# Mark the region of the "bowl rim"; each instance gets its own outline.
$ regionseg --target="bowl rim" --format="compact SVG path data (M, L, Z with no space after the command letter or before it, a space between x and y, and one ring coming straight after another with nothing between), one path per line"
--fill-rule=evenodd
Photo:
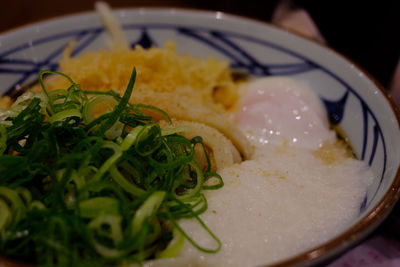
M280 266L309 265L318 263L339 254L356 245L364 238L379 226L389 214L400 197L400 162L392 182L383 196L377 204L355 224L340 234L335 236L319 245L298 254L279 261L273 262L266 266ZM385 98L396 118L397 125L400 129L400 109L395 103L389 92L363 67L359 64L340 52L326 44L317 41L294 30L283 28L266 21L241 15L221 11L196 8L187 8L172 6L164 6L123 7L113 8L112 12L163 12L181 14L196 13L200 15L219 17L223 19L231 19L251 23L255 23L264 26L271 27L279 31L284 32L306 41L311 42L324 49L326 49L337 57L342 59L349 64L353 65L358 72L364 74L366 78L380 91ZM56 20L65 19L72 17L92 15L96 13L93 9L88 11L73 12L66 14L53 16L13 27L4 31L0 32L0 37L6 37L11 34L32 26L36 26ZM0 263L14 263L14 261L0 256Z

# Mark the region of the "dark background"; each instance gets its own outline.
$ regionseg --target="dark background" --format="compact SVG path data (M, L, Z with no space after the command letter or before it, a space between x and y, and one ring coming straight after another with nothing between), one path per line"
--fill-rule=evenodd
M370 73L387 88L390 84L391 78L400 54L400 1L396 0L366 1L356 1L326 0L322 1L298 0L292 0L296 6L305 8L316 23L329 46L335 49L360 65ZM5 0L8 2L2 4L0 11L0 32L8 30L25 24L39 21L57 16L93 10L95 0L66 0L62 1L48 0ZM181 0L109 0L108 2L113 8L130 7L177 7L220 11L249 17L267 22L271 20L271 16L279 0L252 1L248 0L197 0L193 1Z

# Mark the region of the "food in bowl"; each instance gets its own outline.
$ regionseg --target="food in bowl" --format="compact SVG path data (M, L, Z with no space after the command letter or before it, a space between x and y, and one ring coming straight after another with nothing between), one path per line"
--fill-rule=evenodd
M344 144L339 142L339 145L334 145L330 146L325 144L324 149L320 150L315 150L310 156L310 150L309 150L302 148L297 148L291 143L295 143L297 142L293 142L293 138L289 138L288 140L277 138L279 139L272 141L276 143L269 146L270 147L279 148L268 152L269 155L272 155L273 159L275 159L276 154L273 153L281 153L284 155L281 157L286 159L288 158L292 159L293 154L288 152L288 151L292 150L296 152L296 153L300 153L297 151L300 150L302 154L304 152L300 158L305 160L310 158L311 156L314 160L319 159L327 166L331 164L336 165L338 158L340 162L342 159L347 162L348 156L348 152L347 147L343 145ZM213 256L214 255L205 254L207 258L204 258L204 255L203 255L197 251L194 255L189 253L191 252L183 253L188 247L186 243L183 248L182 252L184 256L185 257L179 257L172 260L163 260L162 262L158 261L147 262L149 263L147 264L159 264L157 263L167 264L168 262L172 262L172 264L179 262L183 264L188 260L192 261L192 260L196 261L196 259L202 263L204 264L209 263L211 263L210 264L219 262L218 256L216 255L222 255L219 253L225 253L224 248L228 247L229 249L229 244L225 242L225 246L222 246L222 250ZM251 149L245 150L244 148L249 147L245 144L246 142L245 140L243 144L240 142L240 138L236 138L233 136L230 136L229 139L235 142L235 147L239 151L240 151L243 157L243 158L247 156L250 160L243 163L230 165L229 164L225 167L222 168L222 172L218 171L219 173L223 173L225 169L234 168L234 166L246 166L246 164L249 164L252 169L256 168L252 165L251 166L252 158L253 157L261 157L262 164L263 163L265 163L262 157L267 157L263 154L268 154L265 152L263 152L264 148L262 149L257 149L255 150L255 154L251 154ZM230 114L234 117L237 115L232 115L232 114L236 112L236 113L240 112L240 105L242 104L247 105L245 100L248 98L245 96L245 92L252 91L252 89L250 89L255 87L255 85L251 83L250 82L250 86L247 86L247 90L245 85L243 91L244 93L239 95L240 101L239 99L238 106L231 106L227 105L227 106L223 105L222 103L218 104L218 109L220 109L221 113L224 113L228 115L228 118ZM269 173L267 172L263 172L263 169L259 169L262 171L260 172L255 174L258 178L259 179L263 177L274 177L273 179L277 180L279 183L279 180L287 180L291 181L286 175L285 173L279 172L278 166L276 171L273 171ZM287 85L290 84L295 86L293 87L301 88L303 88L299 90L306 93L305 94L310 96L310 94L307 94L307 90L308 85L304 85L304 84L299 85L299 81L294 81L290 79L288 80L284 79L282 79L286 81L280 81ZM332 133L327 129L323 127L327 125L326 122L326 117L322 116L321 117L323 118L318 120L320 121L322 126L320 127L324 133L328 133L326 135L328 139L332 137ZM206 217L212 215L218 215L223 212L217 209L213 209L209 208L208 210L209 214L204 213L203 216ZM243 179L230 180L229 175L230 174L226 175L225 174L227 180L230 181L234 181L233 184L238 181L240 185L243 185L242 181ZM257 260L262 260L263 262L261 263L270 263L277 259L273 259L273 257L269 257L269 258L270 259L266 260L260 258ZM249 200L248 196L252 196L253 194L254 188L251 190L249 190L250 194L246 194L246 198L244 198L243 202L245 202L245 200ZM245 134L252 139L251 134L252 134L251 129L246 129L244 133ZM203 106L202 105L201 101L199 105L199 101L196 97L197 100L189 103L194 104L194 106ZM234 154L236 154L236 156L232 156L232 158L236 158L236 163L237 161L237 153L232 151L234 151L230 145L229 153ZM269 129L273 132L271 135L273 134L278 135L276 134L277 132L279 127L275 125L275 128ZM274 202L275 205L278 205L278 209L280 207L279 205L283 206L281 207L286 207L285 202L280 203L278 202ZM267 185L271 186L276 185L276 181L275 181L271 179L269 181L268 179L269 184ZM231 188L229 187L228 186L225 182L225 186L221 189L215 192L223 192L222 190L226 188L227 190ZM360 182L361 185L364 181L367 185L368 183L368 178L367 176L365 181L355 180L356 183ZM204 242L204 244L207 244L208 240L201 240L202 236L200 236L198 240L201 242ZM255 232L250 232L248 233L252 233L258 237L258 231L253 231ZM316 110L316 113L314 117L318 118L320 117L318 112ZM228 214L233 216L231 212L230 213L228 209L223 209L224 211L226 210ZM213 202L211 196L208 200L209 204ZM272 84L278 81L276 80L274 81L267 81L267 83L271 83ZM282 222L286 222L290 223L285 217L282 221ZM265 137L266 136L262 136L263 138L263 142L268 141ZM184 227L186 227L190 228L191 226L190 222ZM241 175L240 171L240 167L238 171L237 169L237 174ZM238 228L243 229L243 225L239 225ZM212 115L216 114L213 110L210 115ZM197 120L201 119L199 117L199 116L194 118ZM252 262L248 262L249 266L256 262L250 263ZM306 203L311 202L311 204L315 204L310 200ZM243 215L239 216L241 220L244 216ZM352 223L350 219L347 223L350 224ZM182 222L182 223L183 228L186 222ZM229 110L229 112L225 112L227 107ZM240 132L235 136L241 136ZM207 224L210 228L212 231L212 227L207 223ZM242 252L248 253L247 252L249 251L242 250ZM240 121L241 116L238 116L238 120ZM314 97L310 97L311 99L315 99L315 94ZM196 128L195 125L192 125L192 128ZM215 232L216 236L219 237L217 232ZM246 124L242 127L244 128L247 127ZM239 148L241 143L243 148ZM310 212L311 216L315 212ZM283 257L291 256L287 254ZM259 132L263 133L263 129L259 129L262 130ZM342 229L343 229L347 228L344 225ZM317 110L319 110L318 105L317 103ZM225 122L229 120L227 120L222 121L226 124ZM289 225L298 225L294 223L292 224ZM298 253L298 251L295 251L294 254ZM251 100L252 98L250 95L249 99ZM236 128L231 125L230 126L232 128ZM221 133L223 128L223 127L219 126L221 127ZM253 171L253 172L257 172L257 169ZM301 188L301 184L299 184L299 188ZM224 90L223 89L222 91L218 93L224 92ZM214 156L214 161L216 161L216 159ZM223 237L225 235L221 232ZM239 102L243 100L243 103ZM257 100L255 104L259 104L257 102ZM227 131L228 135L230 131ZM256 143L258 147L260 145ZM270 165L274 166L276 165L272 164ZM356 204L360 206L360 203ZM196 231L196 233L200 231L194 230ZM296 243L294 242L288 242L291 243ZM180 123L179 121L175 123ZM222 198L224 197L222 193ZM185 98L189 99L190 102L190 98ZM265 144L264 147L267 147ZM197 114L193 115L197 116ZM225 115L223 115L226 119ZM179 116L175 117L179 118ZM325 140L325 138L321 139ZM321 144L319 143L317 142L317 144ZM308 154L307 152L303 151L308 151ZM328 153L324 152L328 151ZM308 168L308 164L304 164L307 165ZM293 194L289 194L290 196ZM340 232L340 230L336 231ZM226 239L225 237L222 239ZM231 251L235 251L234 249ZM246 264L248 263L244 263L242 264ZM181 132L184 133L185 131ZM263 180L262 180L262 181L267 182ZM319 192L318 190L315 191ZM237 223L240 223L240 219L239 222ZM251 92L248 93L251 94ZM224 99L223 96L222 99ZM238 129L235 130L238 131ZM268 130L267 133L269 133ZM252 142L251 139L250 142ZM335 235L335 233L332 234ZM306 249L305 246L304 249ZM241 259L244 260L244 258ZM314 89L316 88L311 88ZM234 141L237 140L239 141ZM289 153L288 155L286 154ZM315 162L317 161L312 161ZM274 192L277 193L279 192ZM285 201L287 200L282 200ZM267 203L270 204L272 203ZM240 247L240 242L239 245Z
M138 71L138 78L134 87L130 87L133 95L115 97L137 103L137 98L145 105L156 103L173 117L173 125L161 121L162 130L185 135L191 131L175 127L187 127L200 130L191 134L192 141L199 132L211 137L203 140L212 156L211 160L224 181L224 186L215 192L204 192L209 207L199 216L208 228L194 219L179 222L187 236L180 252L169 255L179 260L181 265L192 262L215 265L226 265L251 266L273 262L301 252L327 240L345 228L357 214L372 175L366 164L353 158L343 141L337 140L335 133L330 129L326 113L319 99L311 89L292 79L279 77L258 79L238 85L232 79L226 63L211 59L207 61L177 55L170 43L166 48L124 50L91 52L76 58L70 58L67 50L64 58L60 63L61 71L69 77L61 76L50 77L32 90L36 91L43 86L48 93L39 95L43 99L50 98L54 105L69 104L62 110L70 115L48 114L50 124L70 122L74 127L83 122L70 119L79 116L73 113L73 104L80 92L80 87L93 95L99 94L99 98L89 98L88 105L80 108L86 112L81 115L88 123L83 129L87 131L103 125L96 126L94 114L114 101L108 90L113 87L118 93L123 93L130 66L135 65ZM125 223L126 217L112 217L114 211L122 208L106 197L88 189L84 194L97 196L86 200L80 190L91 185L90 181L102 179L114 181L121 186L135 203L143 194L134 194L144 189L143 184L132 177L124 181L120 173L137 170L137 165L103 168L109 160L102 159L103 165L95 167L103 174L85 177L81 185L71 176L65 176L65 167L59 170L58 180L70 183L64 196L67 208L77 204L84 221L89 221L89 226L96 225L97 234L105 238L101 228L108 226L113 234L129 230L115 226ZM35 198L34 192L25 191L30 187L18 187L30 182L17 180L16 175L3 181L2 186L9 185L16 198L29 195L27 202L34 207L44 206L51 210L53 201L47 203ZM116 259L132 256L136 250L128 254L117 249L120 244L128 241L121 237L112 244L96 240L93 244L96 252L112 262ZM28 92L19 99L11 110L21 110L14 117L6 116L10 111L3 111L3 124L8 136L23 110L32 109L31 104L35 95ZM100 135L123 146L136 130L122 131L123 127L134 128L133 124L118 126L116 120ZM149 120L148 113L153 114L152 120L165 119L165 114L151 108L134 116ZM47 181L39 191L46 191L46 187L54 187L50 173L30 177L42 182ZM2 161L14 154L16 158L26 152L18 151L16 147L10 148L11 140L7 139L5 148L10 155L4 155ZM162 205L164 196L155 204L153 216L162 215L166 207ZM159 245L141 253L149 253L149 259L163 253ZM53 225L55 233L63 229L63 221L59 217ZM150 194L140 207L145 207L157 198ZM38 150L38 144L30 143L29 136L33 133L24 133L29 137L24 142ZM150 265L161 264L170 260L152 260ZM51 166L51 158L42 158L45 165ZM68 88L70 81L70 96L58 88ZM18 232L23 232L21 225L26 224L21 216ZM219 239L222 245L219 253L209 254L209 248L215 253L219 248ZM159 225L168 224L164 214ZM87 252L82 252L82 259L91 258ZM63 263L65 258L49 260ZM118 117L120 122L131 113ZM14 239L4 240L7 247ZM172 200L165 197L173 210ZM223 145L219 154L218 145L222 141ZM131 192L126 187L139 187ZM218 139L217 144L213 145L211 139ZM177 186L173 190L182 190L182 186ZM239 151L246 160L242 162ZM143 162L142 166L154 166ZM10 166L2 172L10 172ZM4 232L12 233L12 227ZM233 127L237 133L229 132ZM193 164L190 169L197 171ZM207 168L207 164L203 164L203 170ZM15 217L15 210L10 216ZM28 234L21 241L27 240ZM188 242L188 237L195 242ZM243 139L234 140L238 136Z

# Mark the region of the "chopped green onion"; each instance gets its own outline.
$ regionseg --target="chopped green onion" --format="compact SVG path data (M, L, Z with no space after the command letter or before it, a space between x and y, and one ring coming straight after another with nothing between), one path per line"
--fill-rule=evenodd
M133 68L132 74L126 90L121 100L118 104L114 109L109 118L101 124L99 129L94 133L98 136L101 136L116 122L126 106L127 106L129 100L132 93L134 84L136 79L136 70L137 69Z
M88 123L92 122L94 120L93 115L93 110L95 106L102 102L106 102L114 104L114 105L118 103L117 102L114 97L107 95L99 95L101 96L92 97L84 107L83 111L85 122Z
M186 126L178 126L180 127L176 127L163 129L162 128L161 135L164 136L180 133L187 131L190 128Z
M91 221L88 225L90 229L93 229L96 234L105 237L109 237L112 241L114 247L123 241L123 235L121 227L121 222L122 220L121 216L115 215L100 215ZM106 246L98 241L93 235L91 239L97 252L101 255L107 258L114 258L119 257L126 253L126 252L115 248L111 248ZM109 229L107 230L103 229L106 225Z
M142 205L137 211L132 221L131 228L132 226L132 234L135 234L139 232L142 227L142 225L145 221L146 220L150 220L158 209L163 201L166 195L166 192L160 191L156 191L150 195Z
M184 242L184 237L179 230L176 229L178 228L174 228L173 231L173 238L165 250L161 251L157 256L157 258L172 258L178 256L178 255L180 251L183 246Z
M7 147L7 133L6 128L2 125L0 123L0 155L3 154Z
M82 118L82 115L80 111L75 109L66 109L68 110L64 110L55 114L49 118L49 122L52 123L59 121L65 120L66 118L71 117L75 117Z
M1 213L0 220L0 235L7 225L11 223L12 217L12 212L7 204L4 200L0 199L0 215Z
M3 186L0 186L0 199L2 199L9 203L9 206L13 213L13 222L17 222L21 220L24 216L26 211L26 208L23 202L16 191L13 190Z
M39 72L39 82L43 90L41 94L29 92L19 97L9 110L0 111L0 254L42 266L71 266L75 265L104 266L135 263L139 264L148 259L179 256L184 239L203 252L216 253L221 245L219 240L198 216L207 209L207 201L202 191L223 187L223 180L219 175L210 171L211 165L201 136L190 140L178 134L188 129L184 127L162 129L145 111L158 112L171 123L170 117L162 110L150 105L129 103L136 77L136 71L134 67L125 93L121 96L114 91L100 92L86 92L68 76L62 73L46 70ZM179 226L179 219L195 219L216 242L216 248L206 248L199 245ZM47 74L60 75L70 83L68 88L49 91L45 88L44 78ZM193 147L202 144L209 165L204 173L195 160ZM109 102L114 108L94 118L95 106Z
M118 214L120 209L119 202L117 199L110 197L94 197L80 202L79 205L79 209L80 213L83 218L94 218L102 214Z
M146 192L145 191L132 183L126 180L126 178L117 170L115 166L111 166L110 170L110 174L115 182L119 184L123 189L134 196L140 196L144 194Z
M89 181L93 183L99 181L106 172L107 171L111 168L122 155L122 152L119 146L113 142L107 141L103 146L103 148L108 148L113 150L113 155L108 158L93 177L93 178Z

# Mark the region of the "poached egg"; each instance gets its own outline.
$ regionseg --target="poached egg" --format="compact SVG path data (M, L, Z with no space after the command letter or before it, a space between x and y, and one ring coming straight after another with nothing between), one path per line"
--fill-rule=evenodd
M289 78L277 77L256 79L247 84L247 89L238 104L239 110L235 114L237 125L251 141L255 142L262 145L272 144L279 145L287 143L287 144L310 149L316 149L322 146L324 142L335 141L335 133L329 129L329 123L327 117L326 111L317 95L306 85Z

